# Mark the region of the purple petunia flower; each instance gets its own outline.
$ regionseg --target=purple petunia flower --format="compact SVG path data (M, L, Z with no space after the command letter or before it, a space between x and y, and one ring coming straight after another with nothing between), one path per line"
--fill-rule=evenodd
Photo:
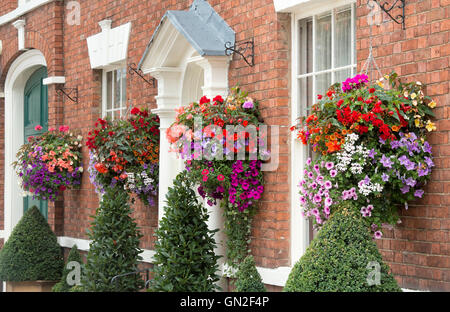
M333 169L330 171L330 176L333 177L335 177L337 175L337 171Z
M410 186L406 185L404 185L401 189L400 187L400 191L403 193L401 194L405 194L409 192L410 190Z
M381 159L380 162L385 168L392 168L393 162L389 159L391 158L387 157L383 154Z
M391 141L391 142L390 144L392 149L396 149L400 147L400 142L398 141Z
M410 178L406 179L405 183L410 186L413 187L415 186L417 182L413 178L409 177Z
M398 159L400 163L400 165L404 165L408 163L410 161L407 156L404 155L398 158Z
M416 164L413 162L409 161L405 166L405 168L409 171L414 170L416 168Z
M415 191L414 196L419 198L423 198L422 197L424 193L425 192L421 189L419 189Z
M433 162L432 158L425 156L424 158L426 163L430 168L435 166L434 162Z
M377 153L373 147L369 152L368 156L373 159L374 159L375 155L377 155Z
M423 151L431 154L432 153L432 149L430 145L426 140L423 147L422 146Z
M333 169L334 165L332 162L327 162L325 165L326 169L329 170Z
M389 180L389 175L388 175L385 173L383 173L382 175L382 179L385 183L386 182Z

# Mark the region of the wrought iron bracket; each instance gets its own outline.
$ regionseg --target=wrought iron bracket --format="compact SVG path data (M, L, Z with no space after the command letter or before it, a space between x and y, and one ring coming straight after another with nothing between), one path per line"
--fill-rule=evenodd
M62 95L64 95L72 101L78 104L79 99L78 92L78 87L72 88L65 88L61 87L56 90L57 94Z
M135 63L133 63L128 66L130 75L132 75L136 74L148 84L155 88L156 84L156 80L157 79L153 78L150 80L144 77L142 70L138 69Z
M384 2L382 5L381 2L385 0L373 0L381 9L383 11L397 24L401 24L403 29L405 29L405 12L406 0L395 0L395 1L391 6L388 2ZM402 14L395 16L395 14L391 14L392 9L393 10L397 8L402 10Z
M233 53L236 53L241 56L248 65L252 67L255 65L254 60L254 40L252 39L249 41L245 41L235 42L234 46L231 42L226 42L225 45L225 54L229 56Z

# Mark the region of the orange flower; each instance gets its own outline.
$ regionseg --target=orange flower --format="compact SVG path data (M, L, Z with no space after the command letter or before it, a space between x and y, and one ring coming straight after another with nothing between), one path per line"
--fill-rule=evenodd
M395 125L393 126L392 127L392 131L396 132L399 131L400 127Z

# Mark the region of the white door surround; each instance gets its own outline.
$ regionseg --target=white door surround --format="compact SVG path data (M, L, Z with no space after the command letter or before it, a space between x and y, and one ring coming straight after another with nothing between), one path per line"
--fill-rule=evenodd
M44 55L38 50L33 49L22 54L13 62L8 71L5 82L5 160L4 164L5 168L4 193L4 239L7 240L15 226L21 218L23 214L23 198L21 189L19 185L19 180L11 164L15 160L17 151L24 142L23 124L24 114L24 88L29 78L36 69L42 66L47 66Z

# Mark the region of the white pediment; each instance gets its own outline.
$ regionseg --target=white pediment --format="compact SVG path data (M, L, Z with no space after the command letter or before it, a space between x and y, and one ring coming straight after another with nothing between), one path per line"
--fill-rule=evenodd
M101 69L105 68L126 62L128 50L129 39L131 28L131 24L130 22L115 28L110 28L111 23L108 19L99 23L102 28L102 32L87 38L87 41L91 66L92 69Z

